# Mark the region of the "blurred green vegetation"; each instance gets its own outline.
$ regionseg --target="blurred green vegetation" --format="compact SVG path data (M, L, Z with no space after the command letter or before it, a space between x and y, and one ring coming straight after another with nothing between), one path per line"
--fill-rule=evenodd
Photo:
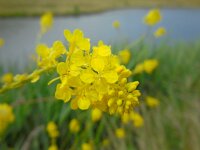
M102 1L96 0L83 0L85 1L79 0L61 0L57 1L53 0L47 0L43 1L39 0L0 0L0 16L32 16L39 15L47 11L50 11L58 15L77 15L78 10L78 14L82 14L89 13L99 12L107 10L123 8L134 8L159 7L180 8L199 8L200 6L200 1L196 0L189 0L191 1L183 0L176 1L156 0L139 0L141 1L135 0L100 0Z
M131 48L132 56L131 62L128 66L132 68L137 64L148 58L156 58L159 62L159 67L150 75L144 73L133 77L134 80L140 81L140 89L142 93L141 104L138 108L145 120L144 126L140 128L136 128L131 124L123 125L118 117L105 114L102 120L97 123L92 123L90 116L90 111L74 111L70 109L70 104L59 101L54 99L55 83L47 87L48 82L54 74L50 72L43 76L40 81L35 84L28 84L21 88L10 91L3 95L0 95L0 101L12 104L16 117L15 121L9 128L7 132L0 142L0 149L6 149L10 148L19 149L47 149L50 143L50 140L45 129L46 124L51 120L55 121L58 125L59 130L61 134L57 142L60 149L80 149L81 143L90 141L91 139L96 149L108 149L155 150L166 150L170 149L183 150L200 150L200 130L199 126L200 118L200 100L199 102L200 95L199 91L200 87L200 63L199 59L200 53L200 43L178 43L170 45L165 42L151 46L140 41L135 47ZM144 103L144 98L147 94L153 96L160 100L160 107L153 109L147 108ZM73 118L77 118L81 123L81 129L79 133L75 135L71 134L69 130L69 121ZM122 125L126 131L125 139L118 140L114 134L114 130ZM102 143L103 138L109 138L110 140L108 147L102 147ZM126 45L122 44L120 46L114 45L115 51Z

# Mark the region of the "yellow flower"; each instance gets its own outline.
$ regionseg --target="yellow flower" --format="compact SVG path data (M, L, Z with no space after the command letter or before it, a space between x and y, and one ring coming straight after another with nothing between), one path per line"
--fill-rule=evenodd
M4 74L1 78L1 82L7 84L12 83L14 78L12 73L8 73Z
M58 148L56 144L53 144L49 146L48 149L49 150L58 150Z
M82 150L93 150L93 146L89 143L83 143L81 147Z
M133 120L133 125L137 128L142 127L144 123L144 119L143 118L139 113L134 112L133 111L130 115L131 120Z
M104 138L106 139L103 139L102 144L105 148L107 146L111 143L110 142L108 138Z
M138 63L140 64L137 64L133 71L133 74L139 74L144 72L144 67L143 63Z
M51 138L57 138L59 136L59 132L56 124L54 124L56 123L52 121L48 123L46 129L48 133Z
M122 64L128 64L131 58L131 54L130 50L126 49L119 51L118 55L120 60Z
M162 17L159 9L153 9L151 10L150 10L146 16L145 15L144 21L146 24L152 26L156 24L162 20Z
M115 134L117 138L121 139L125 137L125 132L123 128L118 128L115 130Z
M80 128L80 124L78 120L76 119L72 119L69 124L69 128L70 132L75 133L79 132Z
M120 28L120 22L117 20L115 20L112 24L112 26L116 29Z
M96 108L92 110L91 113L91 117L93 122L95 122L99 121L102 117L102 111Z
M163 27L158 28L154 33L154 36L158 38L159 37L164 36L166 33L166 29Z
M157 99L153 97L149 96L147 96L145 101L148 107L153 108L157 107L160 103L161 102Z
M53 25L53 14L51 12L47 12L45 13L41 16L40 21L41 30L42 34L46 33Z
M146 73L150 74L157 68L158 64L158 60L154 59L148 59L144 61L144 69Z
M13 110L12 106L9 105L5 103L1 103L3 104L0 104L0 135L7 129L8 125L12 123L13 121L14 123L15 117L13 111Z
M4 46L5 42L3 38L0 38L0 48Z

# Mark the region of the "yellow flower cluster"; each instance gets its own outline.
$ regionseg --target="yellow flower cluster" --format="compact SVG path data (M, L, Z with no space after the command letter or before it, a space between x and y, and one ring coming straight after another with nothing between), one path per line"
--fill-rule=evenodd
M4 46L5 42L3 38L0 38L0 48Z
M149 96L147 96L145 100L147 106L151 108L153 108L157 107L160 103L160 101L156 98Z
M145 72L149 74L150 74L157 68L159 63L158 60L154 59L148 59L146 60L142 63L137 64L133 71L133 74L139 74Z
M160 27L154 32L154 36L157 38L165 35L166 33L166 29L164 27Z
M119 59L122 64L128 64L131 58L131 54L130 50L126 49L119 51L118 55Z
M98 108L99 110L108 112L111 114L118 113L120 114L127 113L135 107L138 103L138 96L140 96L140 92L136 89L139 83L138 81L128 83L127 78L131 75L131 71L126 68L125 66L121 66L119 62L118 57L111 53L111 46L105 45L101 40L98 45L93 47L91 53L90 48L90 40L84 37L83 32L80 30L76 29L72 34L69 30L65 30L64 33L65 37L69 43L69 48L66 54L66 62L59 62L57 66L57 70L61 83L58 84L56 88L55 97L64 101L65 102L71 101L71 108L85 110L90 108Z
M41 33L44 34L45 33L52 27L53 23L53 14L51 12L47 12L45 13L41 16L40 21Z
M145 17L144 20L145 24L150 25L148 26L152 26L156 24L162 20L162 17L159 9L152 9L152 11L151 9Z
M122 122L126 124L131 121L132 121L133 125L137 128L142 127L144 123L144 119L143 118L139 113L135 112L132 112L128 114L124 114L121 119L122 119Z
M15 119L15 116L14 115L12 106L9 105L5 103L1 103L3 104L0 104L0 135L4 133L3 132L7 129L8 125L12 123Z
M49 150L58 150L58 148L56 144L56 138L58 138L59 134L58 128L56 124L54 123L56 122L50 121L47 125L46 129L50 138L51 138L51 144L48 149Z

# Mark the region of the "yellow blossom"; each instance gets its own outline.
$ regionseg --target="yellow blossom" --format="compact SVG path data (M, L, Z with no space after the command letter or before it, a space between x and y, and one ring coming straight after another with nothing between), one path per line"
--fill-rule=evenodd
M53 144L49 146L48 149L49 150L58 150L58 148L56 144Z
M93 150L93 148L92 144L88 143L83 143L81 147L82 150Z
M48 133L51 138L57 138L59 136L59 132L56 124L54 124L56 123L52 121L48 123L46 129Z
M154 36L158 38L159 37L164 36L166 33L166 29L163 27L158 28L154 33Z
M0 135L7 129L8 125L12 123L15 119L14 113L13 112L13 108L9 105L5 103L1 103L3 104L0 104Z
M133 125L137 128L142 127L144 123L144 119L143 118L139 113L134 112L133 111L130 115L131 120L133 120Z
M102 117L102 111L96 108L92 110L91 115L92 121L95 122L99 121Z
M118 128L115 130L115 134L117 138L121 139L125 137L125 132L123 128Z
M0 38L0 48L4 46L5 42L3 38Z
M12 83L14 78L12 73L8 73L4 74L1 78L1 82L7 84Z
M80 124L78 120L76 119L72 119L69 124L69 128L70 132L75 133L79 132L80 128Z
M119 51L118 55L120 60L122 64L128 64L131 58L131 54L130 50L126 49Z
M144 72L144 67L143 63L138 63L140 64L137 64L133 71L133 74L139 74L143 72Z
M40 19L40 25L42 34L43 34L49 30L53 25L53 14L51 12L47 12L43 14Z
M152 26L156 24L162 20L162 17L159 9L153 9L151 10L150 10L146 16L145 15L144 21L146 24Z
M112 24L112 26L116 29L120 28L120 22L117 20L115 20Z
M108 138L104 138L106 139L103 139L102 144L105 148L107 146L111 143L110 142Z
M158 60L154 59L148 59L144 61L144 69L146 73L151 74L157 67L159 63L158 64Z
M153 97L149 96L147 96L145 101L147 106L151 108L153 108L157 107L160 103L161 102L157 99Z

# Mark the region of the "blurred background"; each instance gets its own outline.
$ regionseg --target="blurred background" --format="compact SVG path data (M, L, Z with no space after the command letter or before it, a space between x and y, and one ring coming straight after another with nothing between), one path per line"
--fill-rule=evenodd
M113 54L120 55L121 50L128 49L130 56L126 65L132 72L138 65L150 59L155 59L158 63L151 73L145 72L132 76L130 80L138 80L140 84L139 88L142 94L140 99L141 103L137 108L137 112L141 115L135 122L139 121L139 125L130 123L124 125L119 117L105 114L97 121L93 121L91 114L91 110L83 112L81 111L72 111L68 103L64 103L60 101L56 101L54 97L55 85L51 86L47 86L48 81L55 75L50 72L43 77L35 84L28 84L20 88L0 94L0 104L6 103L12 106L15 119L4 132L0 139L0 150L15 149L42 149L57 150L49 146L53 143L57 143L57 149L77 149L90 150L94 149L139 150L200 150L200 130L199 126L200 120L200 60L200 0L113 0L21 0L0 0L0 75L2 76L6 73L11 72L15 74L26 72L31 72L35 66L35 49L38 43L44 43L51 46L54 41L59 40L68 45L63 34L64 29L68 29L72 31L77 28L81 29L86 37L90 38L92 45L96 45L100 39L112 47ZM156 25L150 26L144 23L145 16L153 9L159 9L162 19ZM53 13L53 22L51 27L45 34L41 34L41 16L47 12ZM53 142L46 131L46 126L50 121L54 121L57 125L60 134L56 141ZM162 36L156 37L155 32L159 27L163 27L165 31ZM74 123L69 128L69 122L75 118L79 121ZM0 109L0 130L2 123L1 116L4 112ZM74 134L72 130L73 127L79 129ZM149 105L148 101L149 95L152 99Z

